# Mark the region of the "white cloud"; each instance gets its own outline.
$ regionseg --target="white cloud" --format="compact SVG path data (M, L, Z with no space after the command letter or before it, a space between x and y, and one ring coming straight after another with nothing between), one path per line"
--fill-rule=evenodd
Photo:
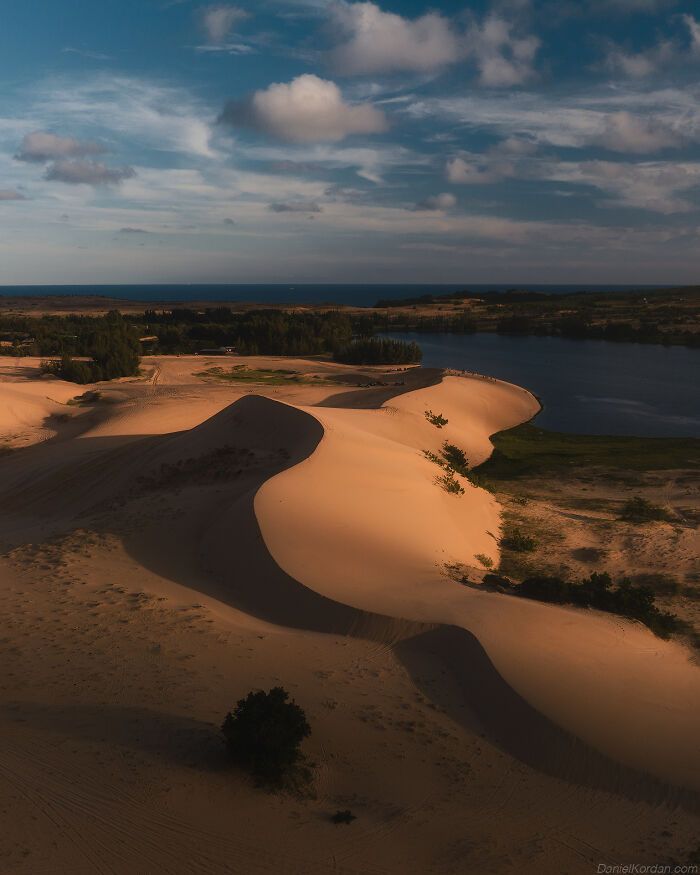
M101 144L87 141L82 141L69 137L63 137L42 131L35 131L25 135L15 157L19 160L29 162L43 163L57 159L83 157L102 153L106 150Z
M522 84L535 76L534 61L541 41L533 35L518 36L513 33L513 25L498 15L490 15L479 25L474 25L468 36L468 49L477 66L481 84L490 87L510 87Z
M38 87L33 106L34 113L62 127L93 129L97 126L109 132L112 139L119 138L134 144L162 151L171 151L199 157L214 158L218 155L211 142L213 133L208 120L211 116L211 109L193 100L189 93L183 90L129 77L103 75L81 82L71 79L52 80Z
M18 201L25 200L24 195L17 191L12 189L0 189L0 202L11 201Z
M700 163L652 162L635 163L600 161L558 162L541 167L541 177L564 182L590 185L611 196L613 204L643 209L663 214L684 213L697 209L696 204L687 195L700 187Z
M692 16L688 14L686 14L681 17L689 30L691 41L691 48L694 53L700 53L700 22Z
M119 183L135 175L134 169L130 167L111 168L99 162L88 160L79 160L61 159L50 165L46 171L45 178L50 181L58 181L71 184L106 185Z
M613 72L621 74L626 77L640 79L651 75L672 61L677 54L677 48L670 40L663 40L653 47L649 49L635 53L626 51L616 44L609 44L604 63L607 68Z
M459 123L469 130L483 130L505 137L519 137L541 146L564 148L579 148L604 144L606 148L634 153L651 152L668 146L700 141L700 88L689 86L682 89L640 90L624 87L611 88L574 96L511 92L501 96L493 93L486 98L473 94L467 97L413 101L404 111L409 116L423 119L435 117Z
M244 10L232 5L221 4L206 8L202 13L202 25L210 44L217 46L225 43L235 24L247 18L249 14Z
M458 156L448 160L445 170L447 179L454 184L465 184L476 185L491 184L516 175L515 167L511 162L495 159L490 155L484 156Z
M457 199L452 193L441 193L439 194L427 197L415 205L414 210L419 211L446 211L451 209L457 205Z
M274 202L270 204L269 209L275 213L309 213L314 214L321 213L324 209L316 202Z
M633 115L625 110L609 114L604 120L604 127L596 142L614 152L646 154L683 145L683 138L671 128L652 116Z
M415 19L409 19L392 12L385 12L372 2L347 3L342 1L331 6L331 14L337 28L347 40L332 50L331 60L335 70L348 75L404 71L431 71L456 61L464 51L460 38L449 21L437 12L429 12Z
M338 142L353 134L370 134L384 132L388 126L385 114L370 104L353 105L345 102L337 85L331 81L322 79L312 74L304 74L287 83L274 83L264 90L255 92L246 102L228 102L219 120L235 126L246 126L281 140L294 143Z

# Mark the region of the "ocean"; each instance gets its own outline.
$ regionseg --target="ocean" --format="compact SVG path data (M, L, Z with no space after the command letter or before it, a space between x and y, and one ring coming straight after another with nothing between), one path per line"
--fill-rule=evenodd
M577 285L455 284L236 284L172 284L84 285L0 285L0 297L34 296L100 296L128 301L161 302L209 301L214 302L302 303L364 306L372 307L379 299L413 297L429 294L437 295L466 290L478 293L492 291L501 292L514 289L547 293L592 291L605 292L658 288L658 286L620 285Z

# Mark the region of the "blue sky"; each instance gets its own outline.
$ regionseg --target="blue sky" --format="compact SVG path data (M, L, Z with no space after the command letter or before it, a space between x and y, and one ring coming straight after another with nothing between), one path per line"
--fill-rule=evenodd
M7 0L0 37L0 283L300 282L697 283L700 257L700 3L668 0L488 0L473 3L353 2L346 0L266 0L203 4L195 0Z

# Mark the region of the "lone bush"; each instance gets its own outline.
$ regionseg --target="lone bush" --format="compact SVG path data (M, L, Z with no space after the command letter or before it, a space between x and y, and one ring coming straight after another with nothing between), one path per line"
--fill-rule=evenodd
M356 816L348 809L344 810L340 810L336 812L331 816L331 820L335 825L344 824L349 824L356 819Z
M438 428L442 428L444 426L448 424L448 420L441 415L443 414L434 414L432 410L426 410L424 414L427 420L433 425Z
M303 709L293 701L289 701L289 693L281 687L276 687L267 692L261 691L251 692L243 699L239 700L234 711L227 714L222 726L222 730L228 749L235 760L259 779L276 784L280 783L301 757L300 745L303 740L310 735L311 731Z

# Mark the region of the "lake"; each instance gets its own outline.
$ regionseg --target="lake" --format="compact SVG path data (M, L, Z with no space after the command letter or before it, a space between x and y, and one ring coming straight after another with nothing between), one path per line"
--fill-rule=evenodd
M466 335L412 333L390 334L390 337L419 342L424 354L423 365L475 371L524 386L538 396L545 408L536 418L537 425L548 429L576 433L647 436L700 437L700 351L691 348L540 337L521 337L482 333Z

